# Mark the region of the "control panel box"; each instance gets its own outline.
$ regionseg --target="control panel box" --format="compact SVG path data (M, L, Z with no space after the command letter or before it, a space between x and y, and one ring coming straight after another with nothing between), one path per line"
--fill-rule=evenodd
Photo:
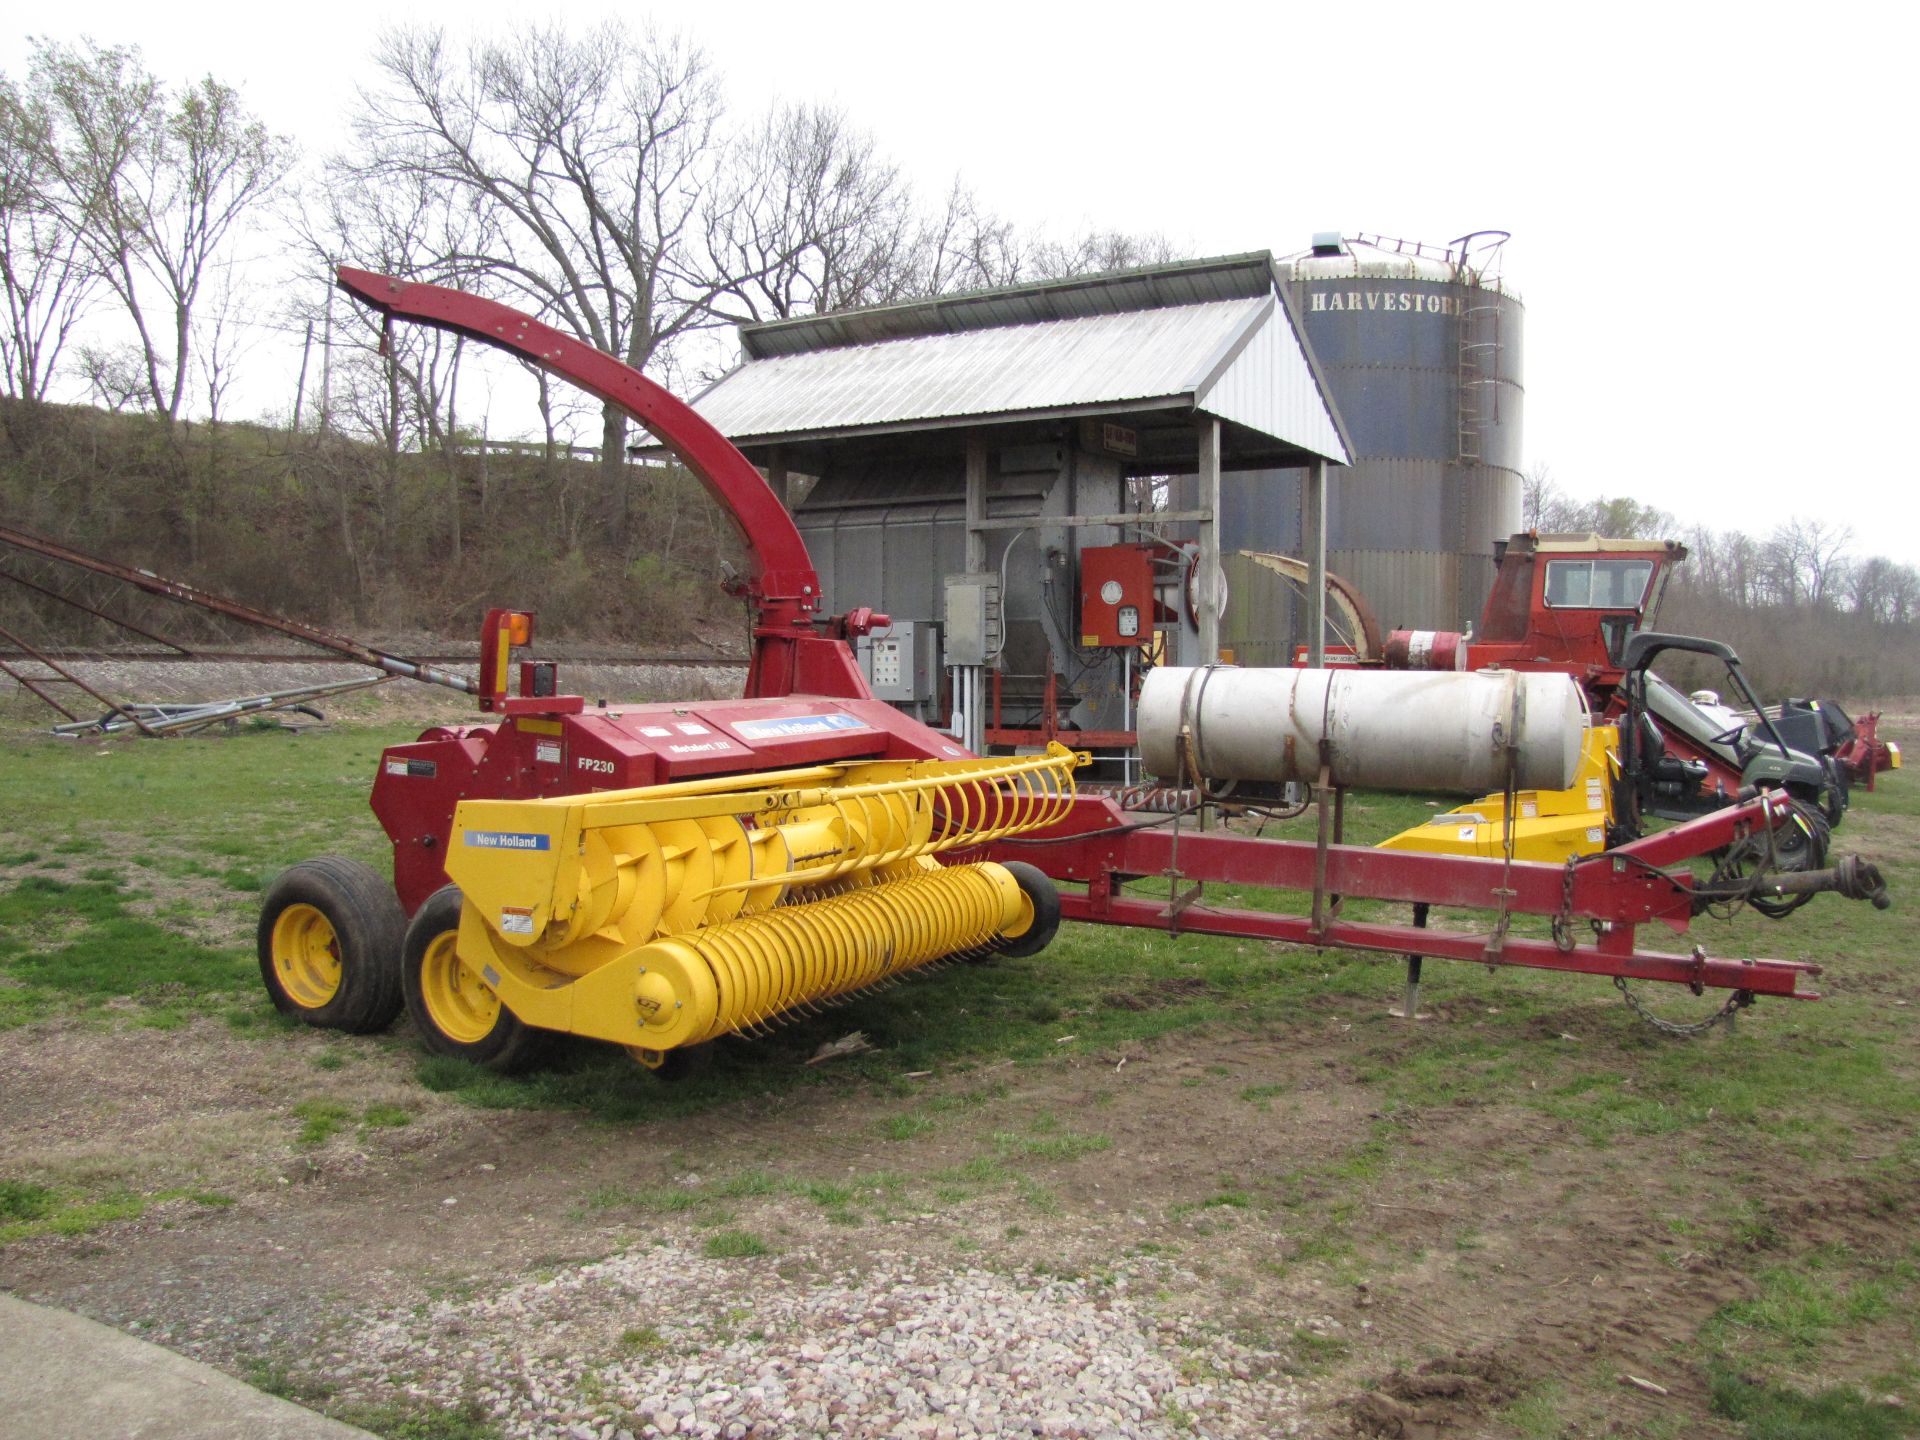
M959 574L946 577L944 592L946 663L963 666L984 665L997 656L1001 647L1001 601L998 577L992 574Z
M856 646L857 659L874 698L895 703L918 703L939 698L941 626L931 621L894 620L889 629L858 638Z
M1080 555L1081 593L1080 618L1080 644L1085 648L1147 647L1153 643L1154 602L1152 548L1140 544L1085 548Z

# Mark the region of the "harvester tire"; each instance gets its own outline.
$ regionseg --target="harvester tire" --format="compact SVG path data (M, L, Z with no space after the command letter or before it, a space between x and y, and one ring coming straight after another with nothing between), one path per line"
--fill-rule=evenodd
M464 968L455 948L463 898L457 886L449 885L435 892L420 908L405 933L400 970L406 1010L424 1046L437 1055L461 1059L502 1074L530 1068L544 1050L548 1033L523 1023L479 978Z
M324 856L300 862L280 874L267 890L257 930L257 948L262 977L272 1003L280 1013L318 1027L362 1034L385 1030L401 1011L400 954L407 920L393 887L363 863L340 856Z
M1051 879L1036 867L1027 862L1004 862L1004 866L1032 903L1034 916L1028 928L1019 935L1002 939L994 945L993 953L999 957L1022 958L1037 954L1049 945L1059 929L1061 909L1058 891Z
M1832 783L1821 792L1821 811L1830 829L1839 828L1850 805L1850 788L1848 779L1843 769L1836 762Z
M1737 840L1722 853L1716 869L1716 877L1753 877L1770 868L1783 873L1812 871L1826 864L1831 833L1819 805L1796 798L1793 802L1794 816L1769 837L1763 834ZM1776 897L1754 894L1746 902L1769 919L1780 920L1812 900L1811 893Z

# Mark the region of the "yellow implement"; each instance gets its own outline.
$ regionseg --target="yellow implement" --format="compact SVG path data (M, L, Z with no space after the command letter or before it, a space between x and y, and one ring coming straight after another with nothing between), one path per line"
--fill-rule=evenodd
M1588 729L1573 787L1561 791L1521 790L1515 793L1514 858L1559 864L1571 857L1595 853L1605 848L1607 828L1612 819L1612 780L1618 768L1618 731L1609 724ZM1497 858L1505 854L1506 796L1492 793L1383 840L1377 848Z
M422 907L405 947L409 1003L430 1047L490 1063L504 1028L524 1025L620 1043L651 1064L670 1050L762 1024L787 1012L854 992L929 962L1017 939L1036 925L1035 871L989 863L942 865L936 855L1045 827L1066 815L1085 756L1055 744L1043 755L948 762L868 762L538 800L460 802L445 862L460 902Z

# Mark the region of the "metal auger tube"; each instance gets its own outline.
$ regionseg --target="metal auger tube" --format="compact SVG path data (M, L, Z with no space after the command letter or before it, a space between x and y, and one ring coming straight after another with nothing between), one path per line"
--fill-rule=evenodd
M879 886L708 927L652 943L638 952L634 989L646 1048L663 1051L762 1025L788 1011L867 988L907 971L1019 932L1032 922L1033 905L1011 872L991 862L947 867Z

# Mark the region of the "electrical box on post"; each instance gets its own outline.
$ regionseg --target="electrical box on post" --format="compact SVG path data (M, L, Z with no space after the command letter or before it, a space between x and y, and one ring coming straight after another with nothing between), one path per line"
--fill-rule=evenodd
M863 673L875 698L893 703L918 703L938 699L940 667L940 626L928 621L894 620L889 628L857 639L857 656Z
M946 660L949 664L965 666L984 665L1000 651L1001 603L998 576L989 574L947 575L944 590L944 609Z
M1085 648L1146 647L1153 642L1154 606L1152 548L1140 545L1117 545L1084 549L1080 556L1081 591L1080 644Z

